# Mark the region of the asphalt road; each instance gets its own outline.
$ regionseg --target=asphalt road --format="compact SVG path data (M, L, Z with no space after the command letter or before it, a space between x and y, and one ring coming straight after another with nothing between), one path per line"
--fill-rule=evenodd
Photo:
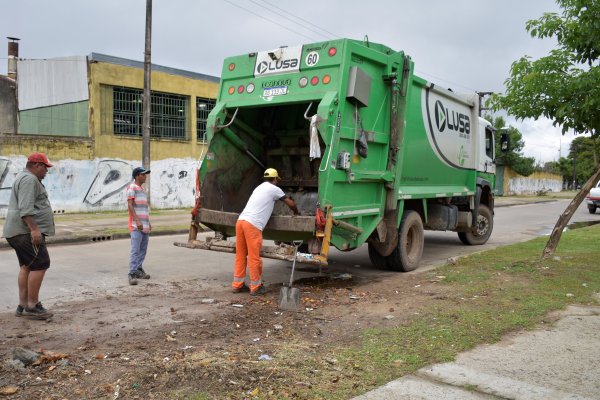
M40 297L50 308L55 302L86 298L129 289L127 278L129 239L71 245L55 245L50 247L52 265L45 278ZM424 255L421 266L415 273L433 268L449 258L529 239L550 232L557 218L568 204L567 199L553 202L497 208L494 231L489 242L483 246L464 246L453 232L426 232ZM173 246L173 241L187 241L187 235L152 237L144 269L153 276L151 282L156 284L193 279L200 279L228 291L232 275L233 255L229 254L183 248ZM330 258L330 269L332 273L347 272L361 279L391 279L402 275L394 272L381 272L370 265L366 245L357 250L349 252L332 251ZM18 298L16 280L18 265L13 249L1 249L0 254L0 312L13 310ZM289 262L274 260L264 260L264 279L269 284L289 280ZM583 204L571 221L600 221L600 214L590 215ZM313 267L301 267L296 278L315 274L317 270Z

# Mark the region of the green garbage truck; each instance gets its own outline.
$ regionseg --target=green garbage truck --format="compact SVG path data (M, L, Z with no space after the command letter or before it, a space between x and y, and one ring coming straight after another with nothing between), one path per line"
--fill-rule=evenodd
M272 216L263 232L264 238L273 240L275 244L262 247L261 256L289 260L296 254L299 262L326 266L331 246L345 252L367 244L370 259L377 268L400 271L411 271L418 267L424 248L424 230L454 231L465 245L480 245L487 241L493 229L495 172L494 128L479 116L479 98L477 94L460 94L416 76L411 57L381 44L345 39L295 46L228 57L224 62L217 102L207 118L207 147L198 172L197 203L192 226L205 225L215 232L214 237L199 241L193 228L188 242L175 245L235 253L235 223L254 188L262 182L263 170L274 167L282 178L280 186L298 205L301 214L295 217L282 201L277 203ZM298 253L290 244L294 239L305 243Z

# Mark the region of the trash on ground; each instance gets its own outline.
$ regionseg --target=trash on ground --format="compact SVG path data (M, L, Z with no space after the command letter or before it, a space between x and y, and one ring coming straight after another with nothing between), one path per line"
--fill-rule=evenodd
M13 349L12 353L13 359L21 361L25 366L32 364L39 358L40 354L34 351L26 349L19 347Z
M351 274L347 273L342 273L333 276L332 279L337 280L350 280L354 277Z

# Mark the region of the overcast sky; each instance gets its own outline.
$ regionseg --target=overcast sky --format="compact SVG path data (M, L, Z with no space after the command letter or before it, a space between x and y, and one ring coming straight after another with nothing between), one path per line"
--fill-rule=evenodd
M526 20L539 18L543 13L560 11L553 0L371 0L367 1L345 0L153 0L152 62L156 64L219 76L223 58L227 56L342 37L362 39L367 35L369 40L406 52L414 61L417 74L435 83L450 87L457 91L488 91L501 92L512 62L525 54L536 58L544 55L556 44L550 40L532 39L525 31ZM20 58L35 59L89 54L94 52L143 61L146 0L2 0L0 6L0 40L8 36L20 38ZM508 121L523 133L526 144L525 155L534 157L539 161L549 161L558 159L560 147L562 156L567 154L572 133L564 135L547 120ZM6 74L7 62L5 44L0 54L0 74Z

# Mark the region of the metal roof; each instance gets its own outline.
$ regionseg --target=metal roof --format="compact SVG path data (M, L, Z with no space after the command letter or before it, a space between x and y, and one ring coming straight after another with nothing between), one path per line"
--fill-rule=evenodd
M220 82L220 78L213 76L189 71L153 64L152 63L151 68L154 71L158 71L174 75L184 76L193 79L203 80L218 83ZM144 68L144 63L139 61L132 60L119 57L111 56L98 53L91 53L88 58L95 61L115 64L142 69Z

